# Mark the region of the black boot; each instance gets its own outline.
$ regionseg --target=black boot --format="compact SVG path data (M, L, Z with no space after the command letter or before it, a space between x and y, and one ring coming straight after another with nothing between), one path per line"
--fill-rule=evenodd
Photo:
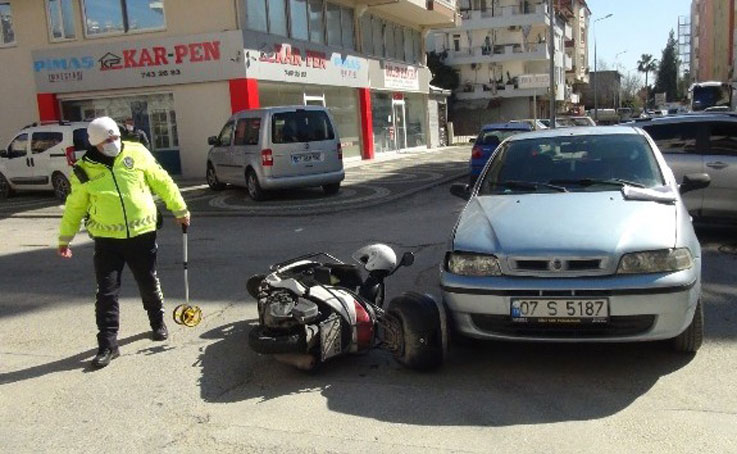
M115 358L119 357L120 355L118 347L107 347L98 349L98 352L91 362L92 366L98 369L105 367Z
M152 337L154 341L163 341L168 339L168 330L166 324L162 321L152 326Z

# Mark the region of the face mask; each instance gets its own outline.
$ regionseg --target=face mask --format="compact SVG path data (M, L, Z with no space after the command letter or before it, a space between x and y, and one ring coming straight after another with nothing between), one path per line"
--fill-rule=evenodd
M116 157L120 153L122 145L121 141L122 140L118 139L112 142L106 142L103 146L102 153L110 157Z

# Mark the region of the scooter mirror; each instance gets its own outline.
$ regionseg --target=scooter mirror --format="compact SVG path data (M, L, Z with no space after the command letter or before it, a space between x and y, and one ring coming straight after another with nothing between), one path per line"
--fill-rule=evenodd
M414 258L415 260L414 254L411 252L405 252L403 255L400 263L404 266L411 266L414 262Z
M246 288L249 295L256 299L258 298L259 288L261 283L266 276L262 274L257 274L252 276L248 280L246 284Z

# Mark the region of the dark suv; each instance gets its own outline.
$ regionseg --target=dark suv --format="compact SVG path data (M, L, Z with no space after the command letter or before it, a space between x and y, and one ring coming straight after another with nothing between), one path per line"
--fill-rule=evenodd
M708 173L711 178L711 184L705 189L690 192L684 196L684 202L693 216L737 219L737 114L718 114L688 114L664 117L635 124L645 130L655 141L675 175L677 181L681 181L684 174L699 173Z

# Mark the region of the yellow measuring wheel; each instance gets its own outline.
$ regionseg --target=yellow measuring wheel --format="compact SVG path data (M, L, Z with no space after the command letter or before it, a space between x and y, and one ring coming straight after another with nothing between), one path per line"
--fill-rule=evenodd
M202 310L197 306L191 306L187 304L183 304L175 307L173 314L174 321L178 324L190 327L194 327L198 325L202 318Z

